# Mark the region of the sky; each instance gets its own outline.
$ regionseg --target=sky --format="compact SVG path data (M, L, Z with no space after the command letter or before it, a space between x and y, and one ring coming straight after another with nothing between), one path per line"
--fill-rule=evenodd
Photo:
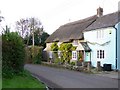
M82 19L83 19L96 14L97 13L96 10L99 6L103 8L103 13L104 15L110 13L114 12L118 10L118 3L120 0L0 0L0 11L1 11L0 15L5 17L3 18L5 18L1 25L3 27L5 26L3 25L8 25L14 31L15 26L15 22L21 19L22 18L27 18L34 17L38 18L41 22L43 26L45 31L49 34L51 34L62 25L66 24L67 23Z

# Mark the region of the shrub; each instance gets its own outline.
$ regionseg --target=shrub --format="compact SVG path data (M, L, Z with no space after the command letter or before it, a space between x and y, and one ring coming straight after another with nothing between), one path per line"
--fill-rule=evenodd
M41 64L42 58L42 49L39 49L39 52L37 54L34 58L33 63L36 64Z
M74 66L75 64L75 62L71 62L70 65Z
M17 34L19 33L13 32L9 33L11 32L7 33L6 33L2 35L2 73L3 77L11 77L15 74L19 73L19 72L23 71L24 67L24 59L25 55L24 48L24 44L21 37Z
M40 64L42 59L42 48L38 46L33 46L35 47L31 46L29 46L25 48L26 54L26 63L29 63ZM33 54L34 52L34 56ZM34 51L33 52L33 50L34 50Z

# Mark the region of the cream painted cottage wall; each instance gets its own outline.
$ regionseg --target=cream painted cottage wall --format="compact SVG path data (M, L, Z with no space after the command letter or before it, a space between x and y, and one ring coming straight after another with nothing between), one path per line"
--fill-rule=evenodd
M88 44L92 51L91 52L91 59L92 65L96 67L97 65L97 61L100 61L101 62L101 66L103 66L103 64L112 64L112 69L115 69L116 67L116 32L115 28L111 27L107 27L109 28L105 28L93 30L84 32L84 38L85 40Z

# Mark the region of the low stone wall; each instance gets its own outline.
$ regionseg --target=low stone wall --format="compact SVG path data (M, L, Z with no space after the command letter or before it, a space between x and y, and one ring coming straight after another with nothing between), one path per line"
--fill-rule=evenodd
M86 67L82 66L77 66L68 64L64 65L59 65L54 63L46 62L42 62L41 64L45 66L53 67L58 68L72 70L82 72L91 72L90 69L91 71L90 67L91 68L90 66Z

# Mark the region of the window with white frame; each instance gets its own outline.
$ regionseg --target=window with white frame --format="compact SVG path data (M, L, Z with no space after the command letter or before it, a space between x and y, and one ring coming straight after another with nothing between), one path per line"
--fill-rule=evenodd
M104 38L104 30L97 30L97 39Z
M100 59L104 59L105 57L105 55L104 50L97 50L97 58Z
M77 51L72 51L72 60L77 60Z

